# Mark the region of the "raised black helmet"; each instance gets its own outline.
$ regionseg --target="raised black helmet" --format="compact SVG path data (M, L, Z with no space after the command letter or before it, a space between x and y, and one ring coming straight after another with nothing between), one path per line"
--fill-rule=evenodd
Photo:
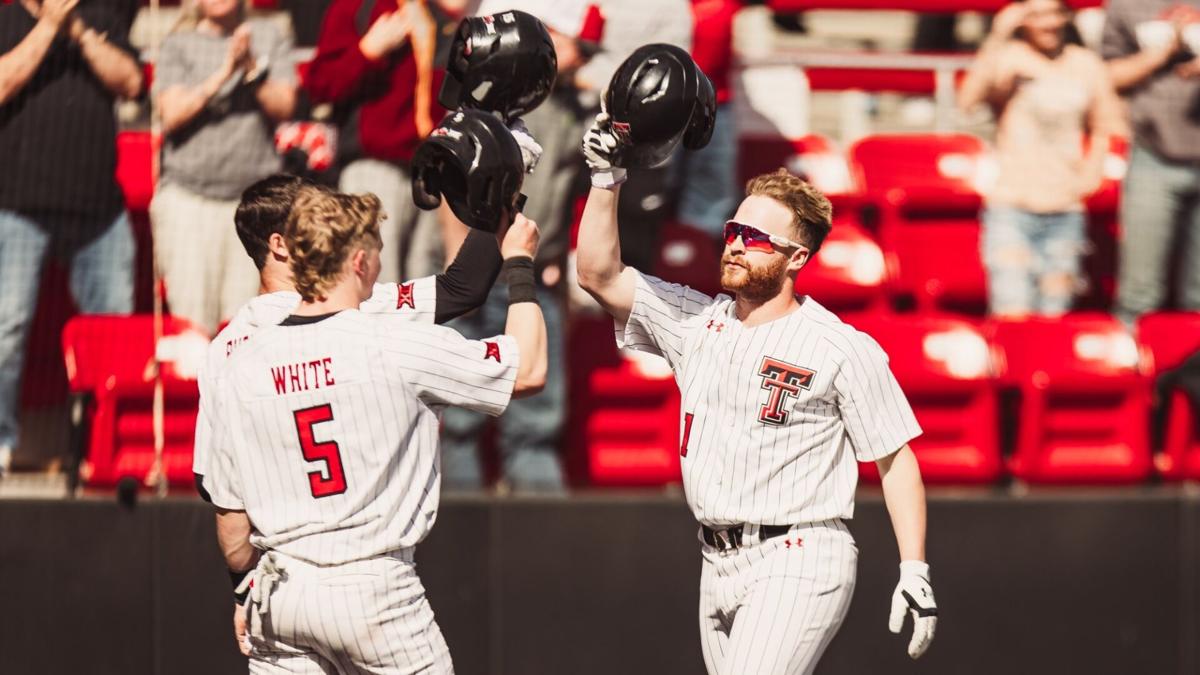
M524 202L520 191L525 173L520 148L507 127L494 114L473 110L459 110L448 114L417 149L412 162L412 193L415 204L425 210L434 210L444 198L456 217L470 227L493 232L510 222Z
M715 94L711 83L686 51L673 45L658 43L640 47L618 67L605 93L605 109L611 117L613 130L622 141L614 159L617 166L632 168L652 167L667 160L681 141L686 149L700 149L707 145L711 137L716 111Z
M440 105L448 109L469 108L497 112L507 121L533 110L550 96L556 77L557 65L556 53L548 30L538 18L521 11L511 10L488 16L467 17L460 23L451 46L445 77L439 96Z

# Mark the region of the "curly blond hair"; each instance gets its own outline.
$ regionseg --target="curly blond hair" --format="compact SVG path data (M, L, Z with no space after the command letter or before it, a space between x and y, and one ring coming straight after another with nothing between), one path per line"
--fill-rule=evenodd
M346 260L355 251L369 246L382 247L378 223L383 217L380 200L373 194L350 195L306 186L298 192L287 221L285 233L289 255L289 264L297 291L305 301L312 301L327 294L340 277Z
M773 172L757 176L748 181L745 192L747 197L757 195L771 198L785 206L792 214L792 225L801 242L809 248L811 255L815 255L831 229L832 206L827 198L809 183L781 168Z

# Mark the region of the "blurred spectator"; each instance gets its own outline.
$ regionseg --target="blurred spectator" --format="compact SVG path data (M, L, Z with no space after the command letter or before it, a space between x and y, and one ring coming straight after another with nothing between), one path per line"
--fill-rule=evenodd
M1070 39L1070 10L1063 0L1024 0L1007 5L996 17L991 30L959 91L959 104L966 111L983 102L991 106L997 119L996 155L999 175L987 191L983 215L982 254L988 274L990 312L1000 316L1057 315L1068 311L1079 283L1080 261L1086 246L1084 199L1099 186L1110 137L1120 123L1119 103L1100 58ZM1086 156L1081 148L1085 133L1090 134Z
M597 47L600 24L598 9L584 0L484 0L477 13L490 16L513 8L531 13L546 23L555 46L560 76L549 99L522 119L544 150L535 170L527 177L522 191L530 197L522 212L540 225L541 241L536 262L538 300L546 320L549 358L547 380L543 391L532 397L515 400L497 421L504 479L515 489L525 491L562 491L564 482L557 451L566 415L565 323L563 317L565 264L578 179L583 165L578 142L592 117L579 103L580 92L574 83L575 75ZM442 446L444 484L452 488L481 488L483 477L480 460L480 436L487 419L483 415L460 409L447 409L443 417ZM484 337L502 332L507 306L507 286L497 283L482 311L456 322L454 327L468 337Z
M242 191L256 181L280 171L282 163L274 144L274 125L291 117L296 103L295 66L290 57L292 42L269 21L247 21L245 0L201 0L185 11L174 31L164 40L156 66L153 92L161 118L164 140L160 182L150 208L155 244L156 263L165 279L170 313L190 320L211 333L257 292L259 275L244 254L232 220Z
M737 132L731 98L730 72L733 58L733 22L742 2L738 0L692 0L694 31L693 57L699 67L711 80L716 93L717 111L715 124L710 142L705 148L693 151L680 147L674 168L678 189L677 217L681 223L703 231L716 239L721 237L725 222L733 213L742 195L737 185Z
M420 211L411 200L411 179L408 165L421 139L429 133L444 113L435 101L442 74L434 69L436 38L435 20L423 0L333 0L324 18L316 52L303 83L314 102L334 103L339 132L337 160L342 169L338 188L347 193L372 192L381 199L387 218L380 224L384 246L380 282L393 282L408 278L436 273L442 245L437 212Z
M143 88L141 70L127 36L134 7L130 1L94 0L76 10L76 0L18 0L0 7L0 160L0 475L7 472L19 436L17 412L26 336L37 305L43 259L49 253L69 264L71 293L81 313L131 313L135 245L119 185L115 181L115 97L135 98Z
M689 51L692 47L692 19L689 0L601 0L599 4L605 21L601 50L580 69L575 81L581 89L591 91L596 101L618 67L638 47L651 43L670 43ZM653 272L658 253L659 235L663 221L668 217L671 203L669 165L654 168L630 171L628 181L623 185L618 210L623 262L647 273Z
M1111 0L1100 48L1118 90L1129 99L1133 137L1130 164L1122 189L1121 213L1122 235L1120 241L1116 315L1131 327L1138 316L1164 305L1173 254L1187 242L1180 258L1178 302L1184 309L1200 309L1200 7L1175 0Z

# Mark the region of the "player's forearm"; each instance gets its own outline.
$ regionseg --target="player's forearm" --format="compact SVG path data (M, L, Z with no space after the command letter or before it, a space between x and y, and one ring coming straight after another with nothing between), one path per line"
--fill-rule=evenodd
M617 213L620 185L610 189L591 187L581 220L577 246L577 273L580 286L594 295L601 293L604 287L615 282L624 268L621 258Z
M544 387L547 374L547 343L545 322L540 306L535 302L520 302L509 306L505 331L517 344L519 355L519 362L514 390L514 395L530 395L538 392Z
M58 28L46 20L40 20L17 46L0 57L0 104L6 103L25 87L33 76L49 49L57 33Z
M78 39L81 51L90 68L107 90L115 96L130 99L137 97L141 92L143 81L142 73L137 61L124 51L108 42L103 35L89 28Z
M218 543L226 563L230 570L237 572L245 571L254 567L258 558L258 551L251 546L250 541L251 523L245 511L233 511L218 509L216 517L216 524Z
M494 236L480 230L470 229L457 251L451 264L445 272L436 276L435 322L440 324L462 315L483 305L500 272L503 261Z
M925 492L916 458L909 446L905 445L899 452L878 462L885 501L892 523L898 546L901 560L925 560L926 510Z

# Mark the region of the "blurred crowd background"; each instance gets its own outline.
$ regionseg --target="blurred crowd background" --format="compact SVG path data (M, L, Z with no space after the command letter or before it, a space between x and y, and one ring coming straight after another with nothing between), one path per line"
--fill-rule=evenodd
M722 226L737 206L746 178L784 166L814 183L835 202L835 231L797 286L882 342L927 431L917 453L931 482L1139 482L1200 476L1195 354L1200 344L1200 8L1196 1L922 0L192 0L9 0L0 7L0 469L8 489L33 475L106 488L126 477L189 489L196 372L207 339L259 290L255 267L242 248L231 218L243 188L280 170L302 174L349 192L375 192L385 205L383 282L434 275L452 258L466 230L443 211L419 211L410 198L408 164L417 145L445 113L436 103L447 46L459 17L521 9L542 18L555 41L560 77L549 101L523 119L545 152L525 184L526 214L540 224L539 297L549 328L551 373L544 393L517 401L496 421L453 409L443 419L443 464L446 488L562 493L570 486L670 484L677 481L678 393L663 362L615 352L610 325L572 281L573 234L588 185L578 143L617 64L642 43L669 42L688 48L717 91L718 117L711 144L654 169L634 172L621 193L622 255L638 269L715 293ZM472 338L501 332L506 301L501 283L481 310L453 324Z

